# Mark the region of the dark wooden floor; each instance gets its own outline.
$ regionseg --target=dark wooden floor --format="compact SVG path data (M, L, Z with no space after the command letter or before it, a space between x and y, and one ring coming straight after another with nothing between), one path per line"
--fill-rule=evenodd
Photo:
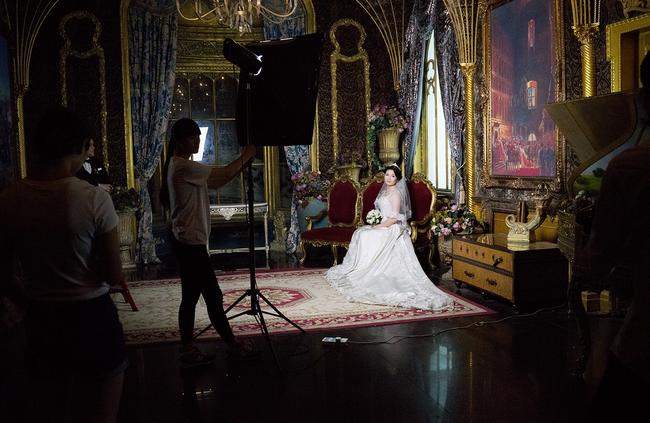
M607 347L620 322L610 318L592 318L593 354L583 381L572 374L577 356L577 338L575 325L564 306L530 316L516 311L509 305L464 288L461 294L498 312L488 317L472 317L328 332L272 336L273 345L279 357L281 369L277 368L263 337L252 338L261 353L258 359L245 362L227 361L221 342L204 343L201 348L218 353L216 364L207 367L181 371L178 364L178 345L152 346L130 349L124 392L119 418L120 422L383 422L587 422L591 398L602 373ZM19 378L20 372L11 364L18 361L19 348L7 343L2 348L2 399L9 411L20 403L14 400L19 390L29 389ZM157 267L141 270L131 275L134 280L175 275L173 263L165 263ZM229 270L238 265L246 266L246 259L225 255L215 257L215 267ZM320 341L325 335L349 337L353 343L338 348L324 347ZM291 259L275 257L269 264L270 268L296 265ZM306 264L327 267L331 258L324 256ZM415 339L381 342L400 335L421 335ZM441 281L441 285L454 290L450 281ZM257 265L266 265L261 255ZM482 321L486 324L464 327Z

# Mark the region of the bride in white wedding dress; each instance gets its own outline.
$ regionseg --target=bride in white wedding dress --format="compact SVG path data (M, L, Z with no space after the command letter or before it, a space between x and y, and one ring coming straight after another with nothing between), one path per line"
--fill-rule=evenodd
M326 274L328 282L349 300L355 302L396 306L429 310L438 310L452 308L454 303L453 299L434 285L423 271L417 259L410 237L410 232L407 221L411 214L410 201L406 184L397 165L391 165L385 169L384 183L374 203L375 208L379 210L382 216L382 221L379 225L361 227L354 232L348 251L342 263L329 269Z

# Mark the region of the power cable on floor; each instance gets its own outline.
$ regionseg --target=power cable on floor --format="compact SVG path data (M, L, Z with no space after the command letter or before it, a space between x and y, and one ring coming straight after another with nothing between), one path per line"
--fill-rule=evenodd
M484 321L474 322L468 325L449 328L434 332L423 334L399 335L395 335L387 339L378 341L356 341L348 340L347 344L360 345L392 344L397 343L405 339L409 339L433 337L437 337L437 336L447 332L475 327L481 327L500 323L512 319L530 317L546 311L552 311L566 307L566 304L562 304L557 306L542 308L530 313L507 316L501 319L489 321Z

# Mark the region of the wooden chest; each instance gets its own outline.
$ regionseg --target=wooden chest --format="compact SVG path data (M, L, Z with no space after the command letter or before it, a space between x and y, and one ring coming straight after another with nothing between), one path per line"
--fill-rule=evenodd
M566 258L562 255L556 244L547 242L535 242L522 246L508 245L506 234L481 234L453 237L452 244L453 268L452 273L458 287L463 283L470 285L486 293L492 294L507 300L518 307L525 308L547 305L560 305L565 301L568 285L568 266Z

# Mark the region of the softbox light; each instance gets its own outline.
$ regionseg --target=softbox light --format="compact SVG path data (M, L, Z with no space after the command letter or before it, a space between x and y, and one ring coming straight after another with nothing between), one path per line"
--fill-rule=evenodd
M257 146L311 145L315 116L321 55L324 38L322 32L288 39L252 43L246 44L246 48L262 59L262 70L255 76L242 69L240 74L236 118L238 139L241 146L248 143L246 118L250 119L250 142ZM247 96L246 87L249 82L251 87ZM247 97L250 102L250 108L246 107Z
M223 54L226 59L237 66L243 71L250 74L257 75L261 71L262 65L261 58L251 51L235 41L229 38L224 39Z

